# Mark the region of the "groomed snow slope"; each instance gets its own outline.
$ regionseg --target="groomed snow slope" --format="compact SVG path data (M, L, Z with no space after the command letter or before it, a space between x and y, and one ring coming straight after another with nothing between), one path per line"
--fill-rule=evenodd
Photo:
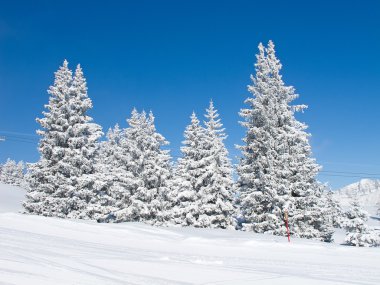
M91 222L55 219L8 212L0 214L0 284L55 284L150 284L213 284L217 285L228 284L238 285L245 284L369 284L380 284L380 250L376 248L358 248L301 240L293 240L289 245L284 238L233 231L184 228L159 228L137 223L113 224L98 224ZM6 194L10 189L0 185L0 207L11 204L13 209L18 209L19 197L12 200L15 195ZM4 197L9 200L5 202Z

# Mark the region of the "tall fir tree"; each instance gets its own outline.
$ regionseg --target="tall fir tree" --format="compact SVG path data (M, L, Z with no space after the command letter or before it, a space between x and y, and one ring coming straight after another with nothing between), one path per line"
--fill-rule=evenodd
M217 111L214 107L213 101L211 99L209 107L206 111L205 116L207 120L204 122L205 126L205 138L208 142L203 145L207 148L204 150L207 161L205 174L203 176L203 185L199 188L200 214L198 224L199 227L225 228L231 228L233 223L233 216L235 213L233 205L234 184L232 176L233 172L232 164L228 156L228 152L223 142L227 137Z
M55 74L55 80L48 92L50 94L49 103L44 107L48 110L43 112L44 117L37 120L42 129L36 132L42 137L39 144L40 160L36 163L30 166L28 177L29 190L27 194L27 199L23 205L27 213L49 216L79 218L91 218L91 213L87 213L87 206L95 195L93 192L96 179L94 172L94 159L97 148L97 140L102 134L100 126L91 122L92 118L86 114L92 107L92 103L87 94L87 86L82 70L78 65L73 79L72 72L68 67L66 59L63 64Z
M186 129L184 133L185 139L181 148L182 156L179 160L176 168L173 186L173 199L175 206L172 213L174 223L183 226L191 226L207 228L232 228L234 209L232 203L233 195L232 167L228 157L228 153L224 145L223 141L226 137L219 118L219 115L211 102L206 115L207 121L205 122L206 128L202 127L194 112L191 117L191 123Z
M68 162L72 164L73 168L80 170L76 173L78 186L75 194L72 198L72 210L68 217L73 218L84 218L97 219L97 212L88 206L99 201L99 197L105 196L103 181L98 176L95 166L98 149L98 140L103 135L101 127L97 124L92 122L94 120L86 114L93 107L91 99L88 97L87 84L81 67L78 63L72 82L72 95L70 105L72 112L70 120L72 127L68 134L72 137L69 140L69 146L73 151L71 160L68 156Z
M182 156L178 161L175 169L175 173L173 181L173 190L171 200L174 206L171 214L174 224L182 226L197 226L200 214L199 190L203 183L203 177L205 173L205 168L206 162L204 159L204 152L206 140L205 137L205 130L200 124L200 122L195 113L193 112L191 116L191 123L186 128L184 132L184 137L183 146L181 148Z
M240 192L241 210L245 220L244 229L264 233L270 233L278 235L286 235L286 228L284 218L286 211L288 214L291 234L297 237L313 238L329 241L332 234L326 218L320 212L325 209L322 202L323 186L319 184L315 178L320 168L311 156L311 149L308 141L309 135L306 131L307 126L295 119L295 112L305 109L305 105L290 105L298 96L295 92L293 87L285 85L280 74L282 66L275 53L274 44L270 41L267 48L260 44L255 67L257 76L251 76L252 82L248 89L253 94L244 102L250 106L239 113L244 120L241 124L247 129L243 147L241 145L242 157L237 169L239 176L238 185Z

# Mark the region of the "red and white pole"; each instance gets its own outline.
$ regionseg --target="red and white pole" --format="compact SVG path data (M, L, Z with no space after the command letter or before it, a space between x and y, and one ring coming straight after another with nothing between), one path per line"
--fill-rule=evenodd
M290 243L290 234L288 222L288 212L286 209L284 215L285 223L287 231L288 242Z

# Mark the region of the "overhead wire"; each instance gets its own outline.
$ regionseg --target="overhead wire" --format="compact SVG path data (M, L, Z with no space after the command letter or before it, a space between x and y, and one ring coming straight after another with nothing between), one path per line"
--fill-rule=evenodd
M0 142L9 141L18 142L22 143L37 144L40 136L31 134L12 132L0 131ZM325 170L321 170L319 173L320 176L344 177L351 178L365 178L380 179L380 173L355 172L347 171ZM179 158L182 156L176 155L172 155L173 158ZM347 165L351 165L348 162Z

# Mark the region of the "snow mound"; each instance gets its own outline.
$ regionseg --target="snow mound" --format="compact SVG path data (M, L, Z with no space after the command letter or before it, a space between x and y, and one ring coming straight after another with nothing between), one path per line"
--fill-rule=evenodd
M22 201L25 200L25 195L26 191L23 189L17 186L5 185L7 184L0 183L0 213L11 212L18 212L22 210Z
M103 224L87 221L67 220L12 213L0 213L0 284L28 284L32 285L71 284L88 285L105 284L145 284L181 284L185 285L196 284L329 284L380 284L380 250L373 248L359 248L295 239L289 244L285 238L268 235L225 230L185 228L160 228L138 223Z
M290 244L284 237L227 230L186 228L161 228L138 223L100 224L90 221L57 219L16 213L21 208L20 203L24 194L23 189L0 184L0 284L29 285L73 284L82 285L95 285L99 284L116 285L125 284L148 285L232 284L237 285L260 284L312 284L380 284L380 248L357 248L298 239L292 239Z

